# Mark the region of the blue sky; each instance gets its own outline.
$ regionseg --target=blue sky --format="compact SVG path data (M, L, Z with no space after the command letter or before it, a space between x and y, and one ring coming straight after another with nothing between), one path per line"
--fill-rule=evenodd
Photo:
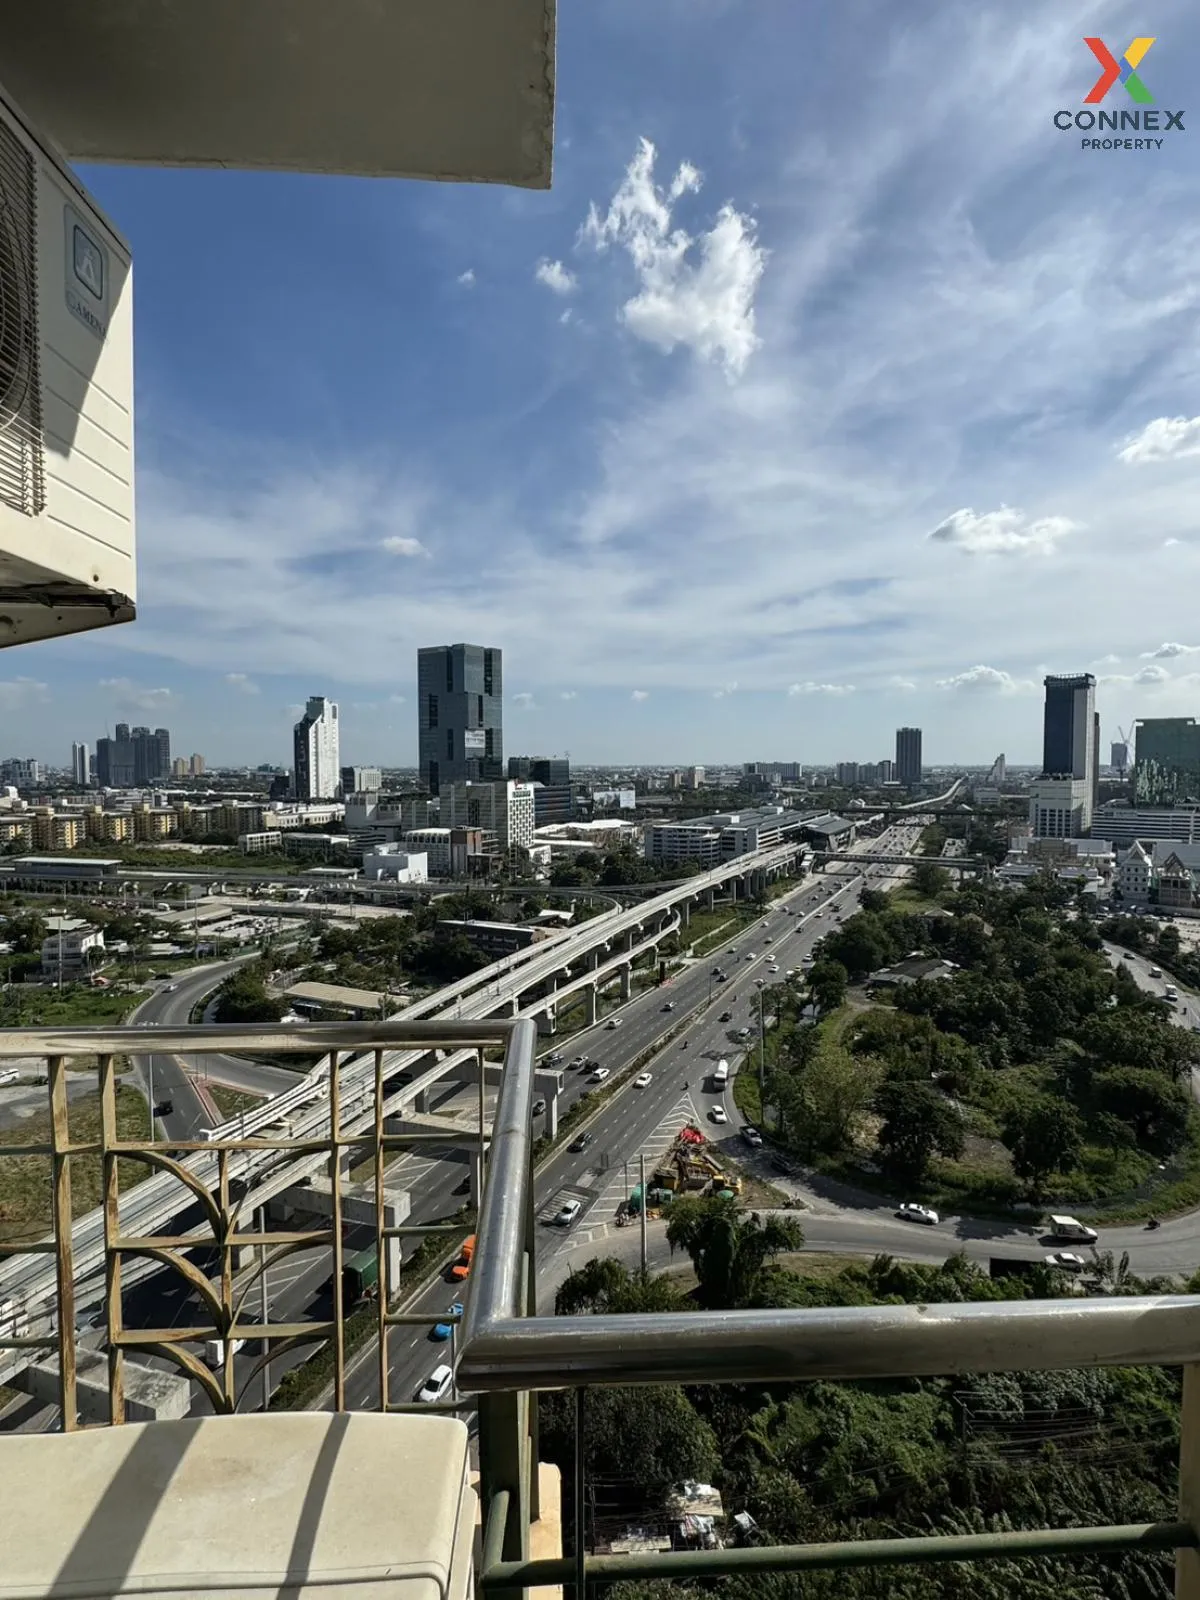
M878 760L901 722L924 726L926 761L1037 758L1041 674L1089 668L1098 674L1105 740L1133 716L1200 713L1200 363L1197 359L1200 16L1181 0L1156 5L856 0L560 0L555 184L549 192L228 173L88 169L84 179L133 244L137 295L139 618L134 625L9 654L0 688L7 750L57 760L119 718L170 725L176 748L220 761L288 760L291 721L310 692L342 702L344 757L393 764L415 760L415 650L461 638L505 649L507 752L570 752L575 761ZM1051 124L1056 109L1078 110L1098 71L1083 36L1157 38L1139 73L1158 105L1188 114L1159 152L1092 152Z

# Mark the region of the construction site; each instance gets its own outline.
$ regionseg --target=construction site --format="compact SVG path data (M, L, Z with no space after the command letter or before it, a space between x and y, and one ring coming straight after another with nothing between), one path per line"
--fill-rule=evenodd
M648 1217L660 1215L678 1193L699 1196L739 1196L742 1191L742 1178L735 1172L728 1170L700 1129L692 1123L682 1128L646 1184L644 1199ZM619 1210L618 1222L639 1216L643 1206L643 1188L639 1184Z

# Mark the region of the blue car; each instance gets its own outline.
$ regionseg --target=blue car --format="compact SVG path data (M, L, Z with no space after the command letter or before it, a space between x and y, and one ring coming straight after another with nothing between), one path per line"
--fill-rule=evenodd
M447 1320L439 1322L432 1328L431 1336L434 1340L444 1342L450 1338L453 1324L461 1320L463 1313L463 1305L458 1302L454 1302L449 1309Z

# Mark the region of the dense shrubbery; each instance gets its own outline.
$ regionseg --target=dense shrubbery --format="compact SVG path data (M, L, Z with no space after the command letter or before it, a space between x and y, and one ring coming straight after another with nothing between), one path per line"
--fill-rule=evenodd
M673 1387L588 1391L585 1445L593 1539L620 1531L625 1522L656 1522L671 1486L690 1474L709 1478L720 1487L727 1512L750 1511L762 1543L863 1539L1173 1517L1180 1389L1178 1373L1153 1369L1085 1370L847 1383L762 1383L703 1389ZM1045 1600L1164 1600L1172 1593L1170 1557L1140 1554L789 1576L750 1575L722 1580L721 1592L735 1600L1005 1600L1015 1594ZM730 1299L726 1305L806 1306L935 1303L1051 1297L1060 1288L1049 1271L995 1281L960 1255L937 1267L905 1264L885 1256L818 1279L766 1264L749 1299ZM691 1302L669 1280L631 1276L619 1262L601 1259L569 1278L557 1297L559 1313L686 1310ZM544 1396L541 1452L561 1465L568 1518L573 1501L573 1432L570 1396ZM683 1600L702 1591L691 1586L629 1582L610 1590L611 1600ZM1139 1283L1108 1263L1111 1293L1157 1287Z
M1106 959L1096 925L1058 884L1048 880L1016 893L973 885L945 898L945 909L933 915L890 909L878 894L864 893L862 911L826 935L810 977L810 992L822 1013L835 1012L850 984L915 952L940 956L961 969L947 977L916 981L871 1010L832 1015L818 1025L801 1020L798 1005L784 1006L767 1087L767 1102L777 1107L780 1138L809 1160L869 1151L895 1181L918 1186L933 1169L943 1180L955 1178L945 1164L959 1156L972 1133L995 1142L990 1200L1016 1199L1021 1183L1035 1198L1048 1191L1079 1200L1129 1191L1187 1144L1196 1120L1187 1080L1200 1052L1191 1034L1171 1025L1167 1009ZM1007 1151L1013 1176L995 1164Z

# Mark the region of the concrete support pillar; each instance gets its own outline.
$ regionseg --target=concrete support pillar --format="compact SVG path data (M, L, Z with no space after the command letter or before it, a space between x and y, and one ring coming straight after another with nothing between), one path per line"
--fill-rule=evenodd
M431 1107L431 1091L429 1087L416 1092L413 1103L413 1109L419 1114L429 1114Z
M691 901L683 901L679 907L681 930L685 930L690 926L691 905Z
M552 1004L547 1006L545 1010L538 1013L535 1019L536 1030L540 1036L551 1036L556 1033L557 1025L557 1008Z
M546 1097L546 1111L544 1117L544 1132L546 1137L552 1140L556 1137L558 1129L558 1095L551 1095Z
M631 964L625 964L620 969L620 988L622 1001L627 1002L631 997L632 968Z
M598 991L596 983L588 984L582 991L585 999L585 1010L587 1026L594 1026L597 1020L598 1008Z
M469 1200L472 1205L478 1207L481 1197L481 1192L483 1168L481 1155L477 1151L468 1154L469 1194Z
M715 888L711 887L705 891L703 896L705 909L710 912L714 909L716 901L716 893Z

